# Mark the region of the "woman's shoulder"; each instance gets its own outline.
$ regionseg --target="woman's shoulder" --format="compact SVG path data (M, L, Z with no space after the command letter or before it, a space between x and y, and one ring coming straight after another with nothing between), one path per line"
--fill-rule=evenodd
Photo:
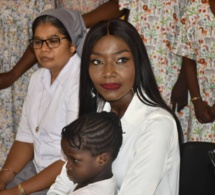
M166 110L160 107L152 105L152 103L150 106L150 103L145 102L141 100L140 99L137 95L135 95L131 103L131 106L128 107L131 107L131 112L139 112L139 114L149 117L153 117L151 118L158 117L165 117L165 116L173 118L171 114ZM146 97L147 99L147 96Z
M135 126L137 126L145 124L150 123L153 121L161 122L164 121L172 123L174 122L175 124L175 121L172 115L166 110L160 107L153 106L146 103L145 103L139 99L139 97L135 95L132 101L127 109L126 113L124 115L123 119L127 121L129 123Z
M146 115L145 121L146 119L147 123L153 123L160 124L160 127L168 125L169 126L177 128L176 127L176 122L174 118L171 113L164 109L160 107L147 106L148 108Z
M173 115L172 117L171 113L164 109L160 107L148 106L148 113L147 115L153 118L156 117L169 117L173 119Z
M142 115L136 116L139 118L139 122L137 126L141 129L140 133L143 134L141 133L145 134L146 132L150 132L150 134L162 134L159 136L164 137L173 137L177 136L177 125L175 120L171 113L170 113L166 110L160 107L156 107L147 105L143 105L143 107L146 107L145 110Z

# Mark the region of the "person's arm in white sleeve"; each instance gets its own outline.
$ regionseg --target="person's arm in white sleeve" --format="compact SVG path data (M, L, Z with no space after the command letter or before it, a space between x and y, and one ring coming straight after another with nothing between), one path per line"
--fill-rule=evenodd
M130 164L125 177L124 178L118 195L143 195L153 195L157 189L168 169L169 164L176 163L180 163L179 149L178 142L178 138L176 126L175 121L169 117L161 117L163 116L151 119L147 119L147 126L142 127L144 132L139 138L136 142L134 150L134 157L132 157L132 163ZM174 151L178 153L177 158L178 162L171 162L171 156ZM178 172L174 178L178 179ZM178 186L176 181L176 183L176 189Z
M69 192L74 190L74 186L75 186L73 182L68 178L66 168L66 163L65 163L62 168L62 170L60 174L61 175L58 175L54 184L52 184L52 185L47 193L47 195L64 195L69 193Z

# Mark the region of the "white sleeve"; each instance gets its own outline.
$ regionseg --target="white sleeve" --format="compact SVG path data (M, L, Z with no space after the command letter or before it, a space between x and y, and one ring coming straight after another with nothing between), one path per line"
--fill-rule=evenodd
M31 94L34 94L34 86L36 81L35 77L35 73L34 73L31 78L29 84L27 94L24 101L23 105L22 112L18 129L16 136L16 140L19 141L29 143L33 143L33 135L30 128L29 121L29 108L31 108L31 103L32 105L31 98Z
M27 105L27 96L23 105L22 113L21 118L19 125L19 126L16 136L16 140L19 141L29 143L33 143L33 136L29 126L28 120L27 107L26 109Z
M164 194L169 194L169 182L166 175L172 174L168 167L174 164L174 168L173 172L177 172L172 178L168 177L174 185L176 192L178 185L178 173L180 160L178 143L178 139L175 121L167 117L150 119L144 128L144 132L137 140L134 146L134 151L131 162L129 165L121 186L118 195L129 195L133 194L138 195L153 195L157 190L160 183L165 181L166 193ZM174 192L171 194L175 194Z
M52 184L52 185L47 193L47 195L65 195L69 193L69 192L74 190L74 186L75 186L73 182L67 177L66 164L67 163L65 163L62 168L62 170L60 174L61 175L58 175L54 184Z

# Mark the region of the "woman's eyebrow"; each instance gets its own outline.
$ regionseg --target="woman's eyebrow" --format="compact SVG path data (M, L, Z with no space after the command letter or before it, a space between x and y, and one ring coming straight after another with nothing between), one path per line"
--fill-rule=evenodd
M46 39L53 38L59 38L60 36L56 34L55 34L48 36L48 38ZM36 38L37 39L41 39L41 37L39 36L34 36L34 40Z
M131 51L127 49L122 49L124 50L120 50L112 53L113 54L118 54L126 52L131 52ZM91 54L96 55L102 55L102 53L96 51L92 51Z

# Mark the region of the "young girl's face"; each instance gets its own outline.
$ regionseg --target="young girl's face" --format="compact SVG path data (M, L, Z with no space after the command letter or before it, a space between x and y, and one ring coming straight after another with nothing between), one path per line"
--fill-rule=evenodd
M51 71L55 71L55 73L60 72L61 70L66 64L74 53L75 51L75 47L74 45L69 43L67 39L66 38L60 40L60 45L56 48L49 48L45 41L43 43L41 47L42 48L34 49L34 51L37 59L40 65L50 70ZM34 34L34 40L45 40L53 38L61 38L65 37L64 35L59 32L58 28L57 28L50 23L40 23L36 28Z
M92 182L101 170L101 164L100 166L98 157L94 157L89 151L84 150L80 150L76 148L71 147L68 143L68 141L64 138L63 137L61 143L62 149L67 158L67 162L66 166L67 170L67 174L70 180L71 180L75 183L86 185Z
M127 44L121 39L118 37L109 35L103 37L99 39L93 48L90 57L89 74L94 86L100 95L107 101L111 102L115 102L119 100L122 101L128 101L132 99L133 93L132 89L134 84L135 74L135 68L133 56L131 51Z

